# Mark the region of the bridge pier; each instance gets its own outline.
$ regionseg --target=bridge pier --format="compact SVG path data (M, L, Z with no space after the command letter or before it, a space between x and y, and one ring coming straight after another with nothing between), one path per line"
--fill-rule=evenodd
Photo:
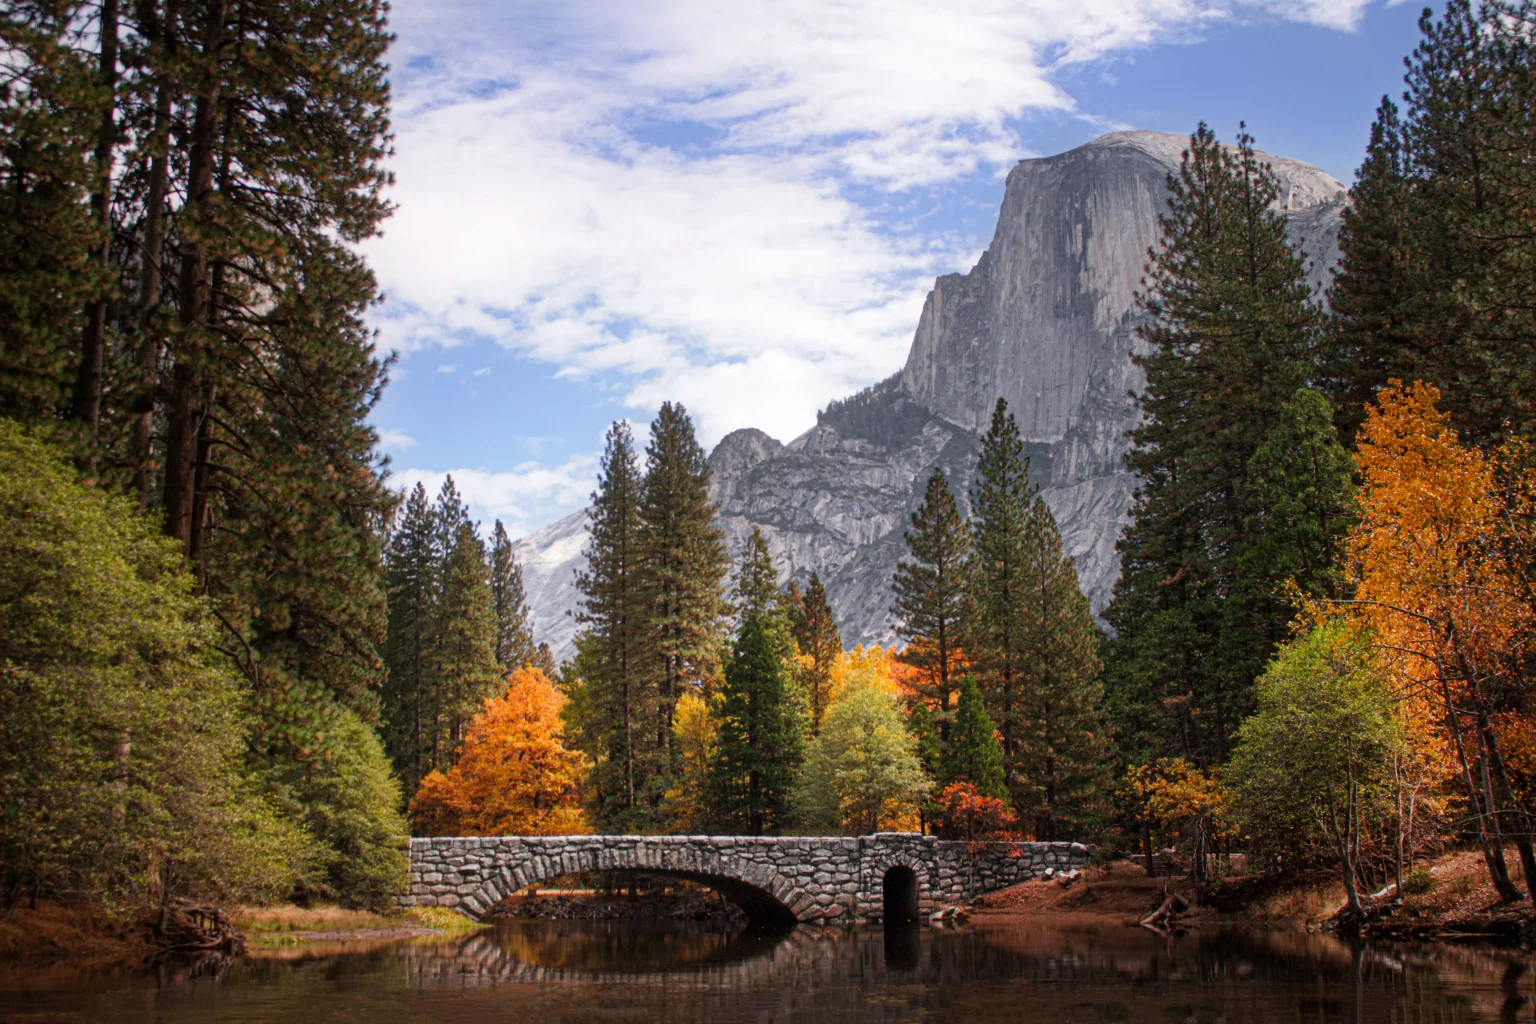
M410 845L411 887L401 904L453 907L477 920L502 899L525 886L580 872L635 871L704 883L716 889L755 919L824 923L893 915L916 917L940 904L966 900L1054 870L1068 870L1086 865L1089 848L1077 843L954 843L912 833L880 833L863 837L596 836L412 838Z

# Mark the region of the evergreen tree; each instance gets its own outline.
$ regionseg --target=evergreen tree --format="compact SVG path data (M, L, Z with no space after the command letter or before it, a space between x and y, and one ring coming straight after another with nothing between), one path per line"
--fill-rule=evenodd
M8 4L0 14L0 31L15 78L0 97L0 415L27 423L53 423L66 408L86 306L106 293L107 280L86 258L102 237L84 200L91 180L92 120L103 108L92 87L88 59L71 45L67 9L48 3Z
M949 741L942 760L940 777L946 785L957 782L971 782L981 795L1003 799L1009 798L1003 774L1003 757L992 721L987 714L981 692L973 678L966 676L956 679L959 694Z
M1035 838L1046 842L1082 833L1102 811L1111 783L1109 768L1110 743L1104 717L1100 651L1101 635L1079 585L1075 564L1065 555L1054 517L1042 497L1034 495L1023 529L1024 570L1019 605L1019 631L1026 684L1023 693L1027 725L1020 741L1022 762L1013 773L1012 798L1022 820L1032 823Z
M893 582L898 633L908 642L900 658L923 673L924 681L918 685L920 696L938 707L936 725L941 740L948 740L953 699L957 686L958 639L964 629L965 575L970 539L942 469L936 466L928 481L923 503L911 516L911 529L905 536L909 557L898 563Z
M1407 62L1403 114L1384 101L1357 184L1357 199L1341 235L1343 260L1333 296L1339 323L1324 354L1330 389L1341 401L1340 423L1349 439L1371 394L1394 378L1436 382L1462 434L1479 444L1503 437L1508 423L1518 432L1528 430L1536 416L1536 289L1530 256L1536 231L1529 214L1536 191L1532 138L1536 136L1536 86L1531 82L1533 5L1526 0L1474 4L1468 0L1449 0L1438 19L1427 8L1420 20L1421 41Z
M654 768L652 723L655 717L655 694L642 670L642 600L638 577L641 571L639 516L643 487L630 427L622 420L611 425L600 465L598 486L592 497L586 565L576 579L583 600L576 617L582 628L576 639L578 654L573 672L581 682L573 686L567 713L573 740L594 762L591 786L595 820L606 831L639 831L647 824L643 795L651 790Z
M644 609L641 634L643 677L655 693L654 719L648 727L656 749L655 774L642 798L653 814L670 785L675 759L671 744L675 703L683 693L702 690L719 675L723 626L728 610L722 591L728 564L723 535L714 522L716 508L708 496L709 469L687 413L680 404L664 403L651 427L642 500L638 514L638 537L643 567L638 579Z
M727 662L716 719L717 743L708 784L712 818L751 836L779 831L788 822L790 793L800 765L802 730L791 699L788 659L793 649L783 625L776 574L760 533L754 530L737 576L736 587L740 623L731 659Z
M386 576L389 615L385 657L389 670L382 694L384 743L405 790L414 793L422 778L433 768L431 750L436 721L435 650L437 611L438 565L432 545L436 532L433 511L423 486L419 482L409 494L389 543Z
M1250 460L1246 483L1248 504L1255 519L1248 532L1254 539L1239 556L1235 605L1257 610L1257 620L1270 624L1267 639L1276 645L1286 640L1285 628L1299 609L1285 591L1293 581L1303 596L1338 598L1342 583L1339 565L1345 536L1351 523L1354 461L1340 442L1333 420L1334 409L1321 393L1303 387L1282 408L1282 416Z
M1006 782L1011 792L1019 784L1029 728L1026 701L1026 641L1023 603L1028 596L1026 531L1036 490L1029 480L1029 461L1016 422L1003 399L998 398L988 432L982 438L973 499L971 572L968 578L965 644L1000 736Z
M842 641L824 586L817 573L813 572L804 593L792 585L790 591L790 608L794 638L800 655L799 686L805 703L806 723L811 736L818 735L831 701L832 673L843 651Z
M250 763L288 804L315 769L343 754L350 712L371 723L377 716L386 631L381 540L395 503L368 419L386 379L365 314L379 293L356 244L377 233L386 215L388 112L385 6L377 0L308 0L191 4L147 0L89 8L29 1L0 10L10 84L0 97L0 412L69 438L77 464L98 487L130 491L180 547L224 634L216 645L244 681L244 697L261 726L251 732Z
M778 578L766 541L759 528L755 527L748 538L741 556L734 586L734 602L737 631L751 618L762 622L779 657L787 665L792 664L796 651L791 620L791 606L779 585Z
M1337 407L1336 421L1345 442L1350 444L1376 391L1391 378L1424 379L1427 369L1415 357L1414 307L1434 291L1420 276L1421 266L1411 258L1411 192L1406 145L1397 106L1384 96L1371 129L1366 158L1357 172L1351 203L1344 208L1339 237L1341 258L1329 299L1334 315L1321 345L1320 378Z
M539 656L533 637L521 568L516 560L509 537L501 521L496 520L490 555L490 579L497 626L496 641L496 658L505 675L517 668L536 664Z
M470 522L461 520L453 543L441 568L441 597L438 609L434 666L438 691L438 725L433 737L432 768L445 772L456 760L468 726L486 700L501 694L504 680L495 656L496 623L483 546Z
M1116 632L1107 677L1121 733L1162 752L1180 754L1202 766L1225 758L1233 731L1250 703L1252 684L1277 640L1269 602L1227 602L1240 589L1239 562L1259 521L1246 480L1249 462L1301 382L1318 321L1300 259L1288 246L1282 216L1273 206L1278 191L1272 171L1259 163L1245 131L1229 150L1202 123L1170 184L1169 210L1161 219L1163 246L1152 251L1147 291L1137 299L1151 321L1142 330L1151 350L1136 360L1148 376L1141 423L1126 463L1141 479L1132 523L1120 543L1123 572L1106 617Z

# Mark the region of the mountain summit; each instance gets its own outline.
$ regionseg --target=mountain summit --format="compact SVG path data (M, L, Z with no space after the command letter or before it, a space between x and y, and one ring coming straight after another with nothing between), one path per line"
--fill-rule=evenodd
M994 238L972 270L939 277L926 300L905 366L897 375L825 409L814 428L785 445L754 428L728 434L711 454L712 494L734 555L755 526L762 529L777 565L794 580L820 573L847 643L890 642L890 578L904 550L903 532L934 464L943 466L963 506L974 471L977 439L1000 395L1015 413L1032 458L1032 474L1042 487L1096 614L1108 602L1120 568L1115 544L1128 518L1136 480L1122 465L1144 380L1130 357L1141 348L1134 297L1167 200L1166 176L1177 169L1187 138L1157 132L1115 132L1060 155L1020 161L1009 174ZM586 514L579 511L518 543L537 634L566 657L576 630L574 577L585 538ZM1294 160L1262 154L1277 176L1293 243L1306 253L1319 301L1338 257L1337 229L1346 198L1345 186L1321 170Z

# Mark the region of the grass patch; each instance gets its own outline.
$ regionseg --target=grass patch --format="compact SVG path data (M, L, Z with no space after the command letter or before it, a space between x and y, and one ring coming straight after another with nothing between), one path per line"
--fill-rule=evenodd
M454 910L442 907L413 907L406 912L407 917L413 919L424 927L432 928L448 933L468 931L484 926Z
M309 940L305 933L324 933L333 940L340 933L357 933L359 938L367 938L369 932L407 928L426 928L450 935L479 928L479 924L448 908L422 907L403 909L395 913L381 914L327 905L303 907L292 905L278 905L266 907L240 907L230 917L245 934L253 944L270 950L300 945Z
M412 922L403 913L387 915L326 905L303 907L292 905L276 905L268 907L239 907L230 915L234 924L247 934L256 935L305 931L351 931L399 927Z

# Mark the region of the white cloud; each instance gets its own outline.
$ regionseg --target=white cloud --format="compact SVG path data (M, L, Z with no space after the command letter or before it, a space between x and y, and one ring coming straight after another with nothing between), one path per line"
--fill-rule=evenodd
M491 373L491 369L488 367L480 367L473 371L472 375L475 377L483 377L487 376Z
M492 6L473 0L399 0L395 6L397 213L367 252L391 301L377 320L383 346L411 350L490 340L553 366L560 377L614 379L625 403L645 418L661 398L681 398L694 414L707 444L737 426L756 425L785 440L811 424L815 409L899 368L933 274L963 268L972 254L963 242L892 230L881 222L880 198L919 193L967 175L997 172L1028 151L1011 126L1030 112L1059 111L1092 120L1055 81L1060 69L1196 32L1222 18L1276 17L1343 29L1357 27L1367 0L845 0L589 0L532 0Z
M385 428L378 431L378 443L381 448L393 451L406 451L416 446L416 440L402 430Z
M558 466L548 466L535 462L526 462L506 471L494 471L481 468L459 468L446 471L412 468L392 473L391 485L405 492L421 482L429 495L435 495L448 475L452 476L472 515L487 526L496 519L502 520L511 536L517 538L541 526L550 519L585 503L595 484L598 460L595 454L577 454Z
M457 369L457 364L451 363L437 365L435 372L439 374L453 374Z

